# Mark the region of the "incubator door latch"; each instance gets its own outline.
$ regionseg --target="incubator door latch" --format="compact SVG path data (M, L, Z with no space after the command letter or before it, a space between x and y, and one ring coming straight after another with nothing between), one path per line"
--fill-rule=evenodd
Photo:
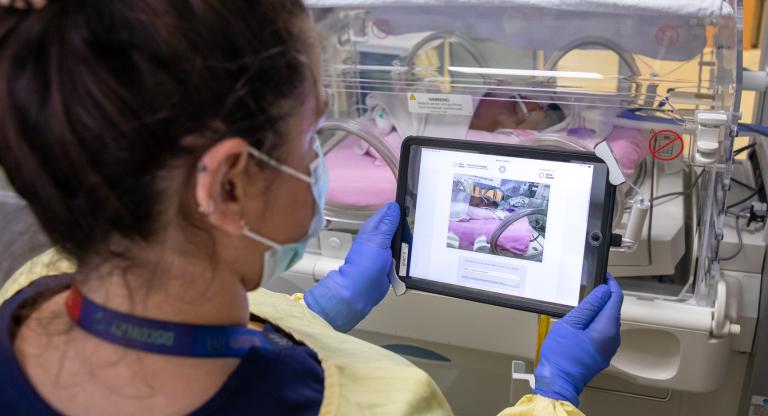
M728 117L726 113L721 111L697 111L695 116L697 124L695 136L696 140L696 145L695 162L699 164L712 164L716 162L719 154L721 138L724 133L724 128L728 121Z
M606 140L604 140L596 145L594 149L595 154L606 163L609 171L609 181L612 185L617 186L623 184L626 180L612 151Z

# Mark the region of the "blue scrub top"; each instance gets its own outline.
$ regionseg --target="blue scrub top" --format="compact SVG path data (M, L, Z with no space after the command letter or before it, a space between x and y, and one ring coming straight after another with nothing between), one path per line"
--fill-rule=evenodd
M324 374L318 358L313 350L289 337L294 342L294 346L274 351L252 348L215 395L195 411L192 415L227 414L298 415L317 415L323 398ZM51 295L68 289L71 282L71 275L40 278L0 305L0 385L0 410L4 414L48 415L57 413L35 390L23 372L13 349L13 324L16 313L20 308L38 300L44 294ZM271 324L265 326L264 331L277 331Z

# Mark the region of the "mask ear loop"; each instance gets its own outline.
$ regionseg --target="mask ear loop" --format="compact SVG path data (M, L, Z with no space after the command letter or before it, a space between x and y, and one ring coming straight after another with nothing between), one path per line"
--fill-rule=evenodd
M303 181L311 185L315 184L313 178L291 167L281 163L264 154L260 151L254 148L249 146L249 154L254 157L268 164L272 167ZM278 249L283 246L275 242L256 233L248 227L244 219L241 219L242 232L245 236L272 248ZM315 131L313 134L313 146L316 150L318 156L316 160L320 160L323 156L319 137ZM206 168L203 164L202 168ZM202 167L198 165L199 169Z
M247 237L258 242L275 249L280 249L281 245L256 233L250 229L247 225L244 220L241 220L242 233Z
M274 168L297 178L312 185L312 178L305 174L291 167L278 162L262 153L258 150L252 147L249 147L249 153L254 157L268 164Z

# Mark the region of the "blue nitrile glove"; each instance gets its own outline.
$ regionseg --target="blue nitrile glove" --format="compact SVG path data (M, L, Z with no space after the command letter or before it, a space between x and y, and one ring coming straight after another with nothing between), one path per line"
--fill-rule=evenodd
M331 271L304 295L304 299L307 306L322 317L338 331L345 332L350 330L366 317L370 310L384 298L390 286L388 277L392 263L391 241L399 224L400 208L396 203L389 203L367 220L361 227L342 266L338 271Z
M555 323L545 339L541 350L539 363L535 371L535 386L534 393L554 399L567 401L578 407L579 403L579 396L588 382L601 371L608 367L620 344L620 312L623 300L623 294L619 285L613 277L609 275L607 283L597 287L572 311Z

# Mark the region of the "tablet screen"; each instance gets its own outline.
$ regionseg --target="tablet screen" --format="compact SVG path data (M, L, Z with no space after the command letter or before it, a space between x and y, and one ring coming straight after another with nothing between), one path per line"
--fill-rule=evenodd
M410 197L406 198L407 211L412 231L412 243L403 250L410 250L408 271L405 262L399 262L400 274L420 279L565 305L574 306L579 302L582 287L585 247L595 164L512 157L441 148L419 147L418 157L412 151L408 173Z

